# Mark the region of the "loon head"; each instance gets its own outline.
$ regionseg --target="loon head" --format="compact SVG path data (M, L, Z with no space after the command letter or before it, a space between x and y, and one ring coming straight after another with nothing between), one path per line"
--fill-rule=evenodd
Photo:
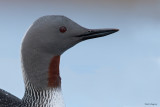
M60 55L64 53L65 51L78 43L82 41L99 37L102 37L113 33L118 31L118 29L88 29L84 27L81 26L70 19L64 16L54 15L50 15L48 16L44 16L36 20L31 26L27 32L23 40L22 45L21 51L22 55L22 60L23 70L25 83L26 87L30 82L34 87L40 88L38 89L59 88L61 85L61 79L59 75L59 65Z
M81 26L76 23L70 19L64 16L54 15L48 15L50 16L45 16L41 17L34 22L28 30L24 37L23 42L22 40L21 52L23 73L25 85L25 94L22 100L24 105L28 107L39 107L43 106L52 107L64 107L63 99L61 91L61 78L59 72L59 67L60 57L65 51L78 43L82 41L99 37L102 37L113 33L118 31L118 29L88 29Z

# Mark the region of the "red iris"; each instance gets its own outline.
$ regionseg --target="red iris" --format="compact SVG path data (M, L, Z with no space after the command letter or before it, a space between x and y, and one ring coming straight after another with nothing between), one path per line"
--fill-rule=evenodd
M61 26L59 29L60 32L63 33L67 31L67 28L65 26Z

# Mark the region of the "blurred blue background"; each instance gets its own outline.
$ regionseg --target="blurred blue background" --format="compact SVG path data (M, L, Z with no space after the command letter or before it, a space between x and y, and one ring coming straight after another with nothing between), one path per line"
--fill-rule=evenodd
M86 41L75 46L62 55L60 68L62 79L62 86L65 102L68 107L153 107L145 104L146 103L152 103L159 104L155 107L160 107L160 84L159 86L160 78L160 0L86 0L37 0L0 0L0 74L0 87L22 99L24 92L24 85L21 71L20 54L20 47L22 39L25 33L34 20L41 16L53 14L64 15L70 18L81 25L88 28L119 28L120 31L107 37Z

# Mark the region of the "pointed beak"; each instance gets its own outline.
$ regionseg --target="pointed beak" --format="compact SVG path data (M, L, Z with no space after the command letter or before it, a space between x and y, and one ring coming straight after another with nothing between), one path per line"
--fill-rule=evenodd
M82 41L95 38L106 36L108 35L116 32L120 30L118 29L88 29L88 32L85 34L79 35L76 37L81 37L81 39Z

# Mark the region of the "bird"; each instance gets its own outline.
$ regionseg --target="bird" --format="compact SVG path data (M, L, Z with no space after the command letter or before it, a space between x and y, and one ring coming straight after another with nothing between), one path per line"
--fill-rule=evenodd
M106 28L100 29L90 29L83 27L64 15L47 15L41 17L34 21L25 34L22 41L21 48L21 58L23 78L24 78L25 90L24 97L21 99L13 95L8 92L1 89L0 90L0 107L64 107L66 106L64 102L63 97L61 85L61 80L59 68L60 60L61 55L67 50L79 43L83 41L91 39L105 36L116 32L120 30L119 29L109 28L111 29Z

